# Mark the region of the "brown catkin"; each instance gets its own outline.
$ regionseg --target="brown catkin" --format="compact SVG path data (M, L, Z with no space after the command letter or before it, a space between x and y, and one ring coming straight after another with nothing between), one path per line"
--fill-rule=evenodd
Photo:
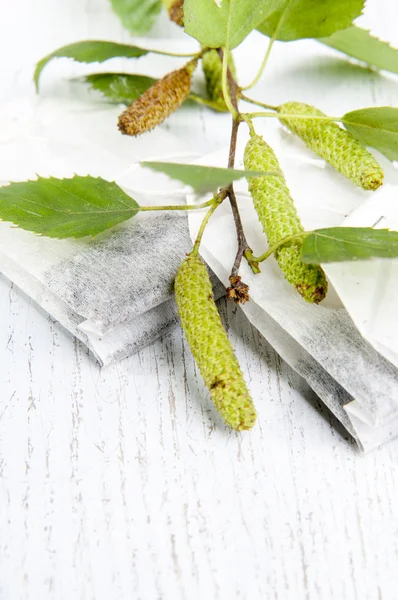
M177 0L171 4L168 10L170 19L180 26L183 27L184 23L183 19L184 15L183 10L183 6L184 0Z
M228 425L235 430L243 430L250 429L255 424L256 412L236 357L223 325L213 297L212 287L206 267L198 256L187 256L180 267L175 282L175 295L182 326L192 353L198 365L201 374L210 392L214 404Z
M300 235L304 230L280 167L277 157L270 146L258 135L253 134L246 146L244 156L245 169L252 171L272 171L280 174L280 177L270 176L249 178L249 188L259 220L267 237L270 246L274 246L288 236ZM327 282L325 274L320 266L303 263L300 257L302 241L298 239L281 246L274 254L276 259L287 280L292 284L307 302L314 303L319 303L325 298L327 291Z
M365 147L347 131L343 129L334 122L326 122L319 119L286 117L282 118L283 114L308 117L312 116L319 117L326 116L323 112L310 105L297 102L289 102L279 106L280 121L291 131L302 139L307 146L355 184L367 190L375 190L382 185L384 177L383 171L379 163Z
M183 67L168 74L156 82L134 102L119 116L118 125L120 131L124 134L133 136L137 136L152 129L161 123L173 112L178 109L190 93L192 74L198 61L193 60Z
M165 7L169 14L170 20L174 21L178 26L183 26L183 8L184 0L162 0Z

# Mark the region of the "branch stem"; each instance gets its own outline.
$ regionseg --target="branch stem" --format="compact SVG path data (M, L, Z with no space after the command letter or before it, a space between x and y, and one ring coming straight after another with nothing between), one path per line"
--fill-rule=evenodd
M228 84L228 93L234 112L232 112L232 125L228 163L228 168L233 169L235 165L235 159L238 130L241 119L238 107L238 86L229 68L227 68L226 79L223 78L223 84ZM233 185L232 182L227 191L234 219L236 229L238 244L238 249L231 272L230 278L238 275L239 269L244 255L251 250L245 235ZM258 272L255 265L248 261L253 271ZM225 56L224 54L223 69L224 67Z
M238 249L235 258L233 266L231 270L231 276L237 276L238 274L242 259L246 251L250 249L245 236L237 202L235 194L232 186L231 185L228 191L228 195L235 223L238 241Z

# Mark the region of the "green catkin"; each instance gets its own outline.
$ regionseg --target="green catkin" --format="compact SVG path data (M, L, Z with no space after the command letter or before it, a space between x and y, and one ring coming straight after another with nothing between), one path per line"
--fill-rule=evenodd
M206 85L209 98L218 105L220 111L228 112L228 108L226 105L223 94L222 83L222 62L217 50L215 49L211 49L204 54L202 58L202 66L206 81ZM230 56L229 66L233 75L235 75L235 68L232 56Z
M152 129L161 123L173 112L178 109L190 93L191 86L192 74L197 64L197 60L192 60L182 68L171 72L156 82L147 90L119 116L118 125L119 129L122 133L127 135L136 136L146 132Z
M214 404L228 425L235 430L246 430L252 428L256 419L256 412L236 357L223 325L213 297L212 288L206 267L198 256L191 255L184 260L180 267L175 280L175 295L182 326L192 353L198 365L201 374L210 392Z
M252 196L254 205L270 246L273 246L286 237L303 233L304 229L301 223L277 159L272 149L260 136L253 134L246 146L244 156L244 163L245 169L253 171L272 171L280 173L280 177L258 177L249 179L249 189ZM325 298L327 291L327 279L320 265L309 265L302 262L300 258L302 241L294 240L280 247L274 254L277 261L286 278L308 302L319 303Z
M348 132L335 123L314 119L297 119L288 117L279 119L288 129L301 138L308 147L324 159L338 171L349 179L355 184L367 190L375 190L382 185L384 177L382 168L370 152L356 139ZM278 112L282 114L312 116L326 116L324 113L312 106L297 102L288 102L278 107Z

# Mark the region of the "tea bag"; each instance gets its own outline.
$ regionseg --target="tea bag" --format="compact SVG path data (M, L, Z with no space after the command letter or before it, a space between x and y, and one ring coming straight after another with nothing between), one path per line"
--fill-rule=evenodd
M249 285L251 301L241 307L249 319L291 366L306 379L320 397L366 451L398 435L398 373L396 357L396 336L387 334L398 328L398 316L392 309L392 298L396 297L398 260L332 264L324 266L332 285L326 300L318 305L308 305L285 279L275 260L272 256L261 264L261 274L254 275L244 260L240 272L243 281ZM370 226L380 220L380 226L398 227L397 210L393 207L393 198L398 196L397 173L393 166L379 156L386 173L386 184L376 192L368 192L356 187L319 159L279 125L262 125L267 140L277 155L304 226L307 230L344 224ZM223 203L217 210L206 229L201 246L202 256L224 284L228 286L228 278L237 248L233 217L228 203ZM255 255L263 253L268 246L244 180L234 184L245 232ZM200 158L200 164L224 166L228 155L226 150ZM194 211L189 212L191 236L194 240L202 217ZM247 137L242 136L236 155L241 158ZM197 199L188 195L189 203Z
M173 280L179 265L191 247L187 219L183 212L163 213L141 213L133 219L95 238L58 240L39 236L0 221L0 271L15 283L91 349L102 365L128 356L159 337L177 323L178 317L173 297ZM152 173L135 167L137 160L154 157L154 147L166 161L181 155L182 144L177 138L160 128L139 140L120 135L115 125L120 106L96 105L57 99L33 99L23 98L5 107L2 112L0 132L0 175L3 185L10 181L23 181L40 176L71 177L75 174L99 176L109 180L133 181L135 199L142 205L184 203L183 195L175 192L182 186L158 180L156 190L152 182L150 194L146 193ZM218 296L224 293L223 285L217 284L215 292ZM184 155L184 160L192 160L192 154Z

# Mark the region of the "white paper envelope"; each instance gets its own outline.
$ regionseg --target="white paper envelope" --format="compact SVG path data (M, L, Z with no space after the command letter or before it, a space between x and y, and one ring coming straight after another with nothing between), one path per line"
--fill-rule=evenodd
M398 319L380 280L382 270L394 277L396 262L377 261L373 262L329 265L325 268L332 284L326 300L317 306L306 303L285 279L273 256L261 264L261 274L255 276L243 260L240 274L250 288L251 302L242 307L247 316L274 346L285 360L307 379L323 400L367 450L398 434L398 370L385 357L391 360L395 347L388 334L398 327ZM301 141L285 131L276 123L266 123L256 127L276 153L306 230L350 224L355 216L357 225L372 225L386 213L394 195L398 197L397 174L393 166L381 157L388 183L376 192L367 192L355 186L308 150ZM227 201L217 209L206 228L201 247L201 254L224 284L228 286L228 279L237 249L236 235L231 211ZM234 184L246 235L255 255L263 253L267 247L267 241L253 206L245 180ZM200 164L222 166L227 164L228 149L201 158ZM191 236L193 240L203 218L203 211L189 211ZM238 145L236 167L242 167L242 157L247 135L242 124L242 134ZM355 292L353 280L361 282L365 295L373 299L368 312L361 306L369 301ZM371 310L373 336L362 337L364 319ZM358 218L368 205L379 207L373 211L367 210L366 217ZM382 312L376 309L379 296L386 308ZM191 194L187 201L204 201ZM388 226L394 222L389 211L390 221L380 221ZM373 281L370 275L373 269L378 276ZM350 286L345 287L347 279L352 279Z

